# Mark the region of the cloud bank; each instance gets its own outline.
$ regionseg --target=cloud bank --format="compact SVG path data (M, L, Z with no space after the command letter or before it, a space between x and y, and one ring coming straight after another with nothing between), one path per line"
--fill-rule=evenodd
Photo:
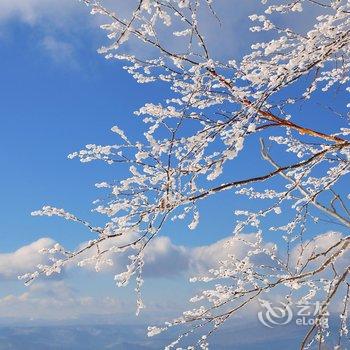
M56 242L50 238L42 238L28 245L26 245L11 253L6 253L0 254L0 281L6 279L16 279L20 275L28 272L28 270L33 269L39 264L42 264L46 262L46 257L39 253L39 250L50 247Z
M19 20L25 23L32 25L36 24L40 21L48 20L57 21L60 17L62 22L66 18L81 5L78 1L66 0L2 0L0 3L0 22L6 22L12 20Z
M135 300L133 295L127 290L117 296L111 296L111 290L103 295L103 286L98 286L98 293L91 292L91 281L93 266L88 265L83 267L83 271L78 271L75 263L65 269L64 274L36 280L33 284L22 292L5 294L0 299L0 314L4 317L17 318L15 317L53 319L77 319L84 315L133 314ZM155 283L159 285L165 281L157 280L166 278L174 283L184 284L187 277L204 274L208 269L217 267L221 260L226 260L229 255L234 255L238 260L244 258L247 253L247 245L239 240L233 240L228 237L212 244L198 247L186 247L172 243L169 237L156 237L145 251L145 262L144 277L153 279L153 287L152 281L148 281L154 294ZM36 265L46 263L46 257L39 253L39 249L51 247L56 242L49 238L42 238L11 253L0 253L0 283L16 279L18 275L34 270ZM161 300L147 300L147 308L153 310L157 309L160 314L176 309L181 299L188 300L187 296L182 295L184 290L180 288L177 295L169 299L167 294L158 291L162 296ZM130 252L124 254L110 254L109 258L113 260L113 266L106 265L102 270L102 275L111 280L110 285L113 289L112 275L124 271ZM331 232L319 236L308 243L307 248L311 252L318 252L325 249L343 238L340 233ZM300 254L296 248L291 254L291 260L296 262ZM251 242L255 242L255 234L244 234L244 239ZM345 264L348 259L348 254L341 259L340 264ZM256 311L254 306L252 312L247 313L256 315ZM79 282L75 283L74 278L79 275ZM56 276L61 277L59 281Z

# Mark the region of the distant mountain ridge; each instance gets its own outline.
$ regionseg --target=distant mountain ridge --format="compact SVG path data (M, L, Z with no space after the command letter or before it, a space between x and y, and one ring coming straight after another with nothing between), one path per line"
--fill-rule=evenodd
M176 338L175 328L169 332L150 338L146 337L146 325L102 325L61 325L39 326L0 326L0 350L161 350ZM263 326L257 327L250 323L243 324L230 327L226 327L209 339L212 350L294 350L299 347L299 343L307 328L292 326L269 329Z

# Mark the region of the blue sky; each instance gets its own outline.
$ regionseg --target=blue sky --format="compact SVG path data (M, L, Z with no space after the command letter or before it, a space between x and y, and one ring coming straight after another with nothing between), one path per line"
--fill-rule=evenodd
M82 217L100 221L100 217L90 213L91 202L102 194L93 186L97 182L122 176L122 170L98 163L82 164L75 160L68 160L67 155L89 143L108 144L117 141L109 129L117 123L132 138L140 137L141 123L131 114L145 103L161 101L166 92L157 85L139 85L115 62L109 62L95 52L104 40L103 34L97 29L97 21L91 18L83 5L73 1L53 1L51 8L43 1L29 0L24 8L19 0L0 3L0 64L1 70L0 103L0 154L1 170L0 177L1 211L0 232L0 264L10 264L12 270L7 274L0 268L0 316L24 320L52 318L45 310L50 304L60 320L70 320L92 314L100 314L120 320L122 314L130 322L134 322L134 301L131 287L125 290L115 289L112 271L97 275L89 271L72 269L51 280L42 280L28 288L16 279L16 272L23 273L34 262L38 263L37 248L57 241L72 249L83 241L90 239L89 232L78 226L59 219L30 217L30 213L46 204L62 207ZM233 210L239 207L228 194L219 198L220 204L210 200L206 205L203 220L195 234L179 225L166 226L171 240L159 241L160 248L154 250L154 272L149 274L150 284L146 280L145 297L150 307L140 321L162 317L177 311L193 292L186 282L188 275L203 268L217 250L214 242L229 235L233 226ZM237 163L248 173L255 170L257 163L242 159ZM234 52L241 54L244 40L236 33L232 40L235 44ZM162 262L167 268L166 258L173 264L169 275L156 269ZM239 13L227 30L231 33L247 9ZM25 260L29 253L33 255L33 259ZM172 297L175 288L179 297ZM247 7L251 7L253 2L248 0ZM184 261L184 266L178 265L179 260ZM166 255L160 253L165 246ZM226 45L222 50L227 54ZM323 232L329 229L324 225Z
M104 39L95 22L83 5L71 6L67 0L62 6L67 5L67 13L63 13L64 26L58 21L57 14L46 8L43 2L33 2L31 9L24 13L18 12L15 2L7 17L1 18L0 35L2 81L0 114L2 122L0 156L2 167L0 190L2 197L0 207L2 218L0 226L1 244L0 251L4 258L23 247L29 247L35 257L37 248L30 245L45 236L72 249L92 236L85 229L59 219L30 217L30 213L46 204L62 207L82 217L99 221L99 217L90 213L92 201L102 194L94 188L94 184L103 180L122 176L121 170L98 163L86 164L68 160L67 155L89 143L106 144L116 142L115 136L109 129L116 124L124 128L130 137L139 138L141 125L132 113L148 101L157 102L164 97L164 90L152 85L140 86L125 72L117 62L109 62L95 52ZM38 282L42 289L65 288L66 292L77 295L125 298L128 305L134 305L134 300L128 296L131 291L116 290L111 273L100 276L90 273L73 271L51 282ZM232 207L202 221L202 231L196 234L174 225L169 228L172 244L184 244L190 247L212 243L228 235L232 228ZM175 282L178 290L183 290L183 298L187 301L190 290L183 275L174 280L157 278L152 283L152 288L145 287L145 294L157 294L158 286L162 286L162 293L170 295ZM15 278L15 268L13 275L2 277L0 296L20 296L29 290ZM216 203L209 204L207 210L215 209ZM26 312L18 311L18 316L27 317ZM164 303L173 303L163 295ZM176 307L181 304L180 299L175 302ZM26 272L20 267L20 273ZM53 243L48 240L45 244Z
M5 170L1 174L1 191L3 198L0 204L3 215L0 231L5 240L2 251L11 251L46 234L71 246L81 242L83 230L56 219L39 219L30 217L29 213L45 204L51 204L85 216L90 214L91 202L101 193L93 187L94 183L108 178L121 176L120 169L111 169L103 164L96 163L85 165L75 161L68 161L67 156L70 152L78 150L88 143L106 144L118 141L109 129L116 123L124 129L132 139L140 137L141 122L132 113L146 102L160 102L167 92L155 84L139 85L122 69L120 63L107 61L95 51L105 40L95 19L88 15L88 8L77 2L66 0L58 7L55 1L52 9L43 1L30 1L23 10L18 2L4 2L0 19L0 37L2 78L0 115L2 119L0 157ZM248 0L245 11L241 11L226 30L232 32L254 2ZM237 33L233 38L232 52L239 55L243 48L242 40ZM187 244L210 243L223 235L212 233L214 239L192 237ZM240 165L249 173L254 169L254 165L242 159ZM202 225L206 232L218 226L217 219L215 225ZM228 230L227 222L232 226L232 220L219 220L224 222L222 229ZM11 231L11 240L6 238Z
M1 89L2 103L0 109L2 119L0 156L6 172L2 172L1 192L5 198L0 204L4 219L1 224L1 233L5 238L3 251L10 251L45 235L58 239L63 243L73 245L81 242L83 230L59 220L30 218L30 212L47 203L87 216L91 207L91 203L100 193L93 188L94 183L112 177L120 177L120 169L110 169L103 164L81 164L76 161L68 161L67 156L70 152L78 150L88 143L105 144L118 141L109 129L117 123L133 138L140 137L141 122L134 117L132 112L147 102L161 101L166 92L157 85L139 85L122 69L120 63L107 61L95 52L105 38L83 4L70 5L70 1L64 1L70 11L63 18L67 26L56 23L57 18L43 6L43 12L34 0L33 5L37 17L32 18L31 11L27 14L18 13L15 8L7 17L2 19L0 41L1 49L2 85ZM196 242L208 243L216 240L216 236L211 239L191 237ZM11 239L6 239L7 232L11 232ZM52 26L47 25L52 20Z

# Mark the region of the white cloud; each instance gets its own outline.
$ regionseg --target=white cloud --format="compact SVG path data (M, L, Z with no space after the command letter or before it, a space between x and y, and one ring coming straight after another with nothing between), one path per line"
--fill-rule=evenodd
M237 259L241 259L245 257L248 251L248 246L240 240L234 239L231 237L227 237L215 243L210 245L193 248L190 254L191 264L191 270L200 273L206 272L209 268L217 267L220 261L227 260L229 255L234 255ZM246 234L242 235L246 241L255 242L256 238L255 234Z
M109 22L109 19L104 16L90 16L88 11L81 1L75 0L0 0L0 24L6 24L10 21L19 21L34 26L39 25L44 32L51 33L59 28L59 32L69 32L81 27L94 27L97 33L101 33L98 27L103 23ZM206 11L200 27L207 39L212 54L229 57L238 52L247 44L246 36L249 35L247 17L250 12L256 9L256 0L238 5L232 1L216 2L214 6L222 20L221 26L213 15ZM122 18L129 18L138 4L137 0L119 1L105 0L101 2L108 8L114 11ZM172 27L170 31L166 26L162 26L161 40L165 42L168 47L173 50L181 50L188 45L182 41L180 37L175 38L172 34ZM122 50L136 52L140 55L155 55L154 49L148 47L136 40L132 39L123 46ZM99 43L102 46L110 41L106 38ZM217 41L217 34L219 30L221 34L221 40ZM245 25L244 29L242 23Z
M242 259L246 254L249 248L241 241L228 237L212 244L193 248L173 244L169 237L160 236L153 239L151 243L145 248L144 255L145 264L144 269L144 276L154 278L163 277L172 278L173 276L186 274L201 274L208 271L211 268L217 267L221 260L226 260L229 255L234 255L238 259ZM128 262L128 257L131 253L130 249L124 253L107 253L104 258L113 260L113 266L107 265L100 266L102 272L117 274L124 270ZM117 239L101 246L100 249L104 250L113 246L124 245L127 239ZM256 237L255 234L245 234L244 239L251 242L255 241ZM89 269L94 269L94 264L84 266ZM136 236L131 233L128 240L132 240Z
M301 263L305 263L307 258L313 254L317 254L326 251L330 247L334 245L338 242L343 238L342 234L338 232L328 232L317 236L310 240L305 241L303 245L297 247L292 251L291 256L292 262L296 265L298 261Z
M42 264L46 261L46 257L39 253L39 250L43 248L47 248L53 245L55 241L49 238L42 238L28 245L22 247L14 252L10 253L0 253L0 279L16 279L20 275L29 272L34 269L38 264Z
M41 42L41 46L52 59L55 63L62 63L66 62L71 65L75 65L76 63L74 56L74 49L73 45L67 42L58 39L52 36L45 36Z
M108 315L129 313L129 317L134 311L134 299L127 290L118 297L100 295L101 290L95 296L88 287L91 274L76 270L74 264L70 265L64 280L39 279L22 293L9 293L0 299L0 314L4 317L17 318L70 319L75 319L90 315ZM233 255L240 260L247 255L247 245L239 240L233 240L229 237L213 244L191 248L173 244L168 237L156 237L145 251L145 277L157 278L161 277L172 278L177 275L187 276L201 274L218 265L220 260L225 260L229 255ZM33 270L36 264L43 263L44 257L37 252L41 249L52 246L55 242L49 238L43 238L12 253L0 254L0 280L14 278L18 275ZM337 242L342 236L338 233L327 233L319 236L308 245L310 252L322 250ZM104 269L105 274L115 274L125 268L130 252L123 254L115 254L110 256L113 260L115 265ZM164 295L164 299L156 302L147 296L146 301L148 310L157 308L162 313L175 309L169 302L169 296ZM255 315L260 306L253 303L243 317ZM187 299L180 287L176 298L171 297L171 301L178 303L181 298ZM282 297L277 290L268 296L279 301ZM255 241L255 234L245 234L244 239L251 242ZM298 256L297 250L293 250L291 260ZM79 283L75 283L74 274L80 275ZM113 287L112 278L109 286ZM164 280L156 283L164 283ZM149 283L145 285L149 289ZM344 256L344 260L349 258ZM178 283L182 283L179 279Z
M42 51L38 53L45 53L54 63L67 64L71 67L75 67L77 63L75 59L78 45L80 38L80 33L92 24L91 18L88 14L89 12L83 4L77 0L0 0L0 33L2 33L3 39L15 41L16 37L11 35L12 31L12 24L18 22L28 25L28 36L33 42L33 49Z
M156 237L147 247L145 251L145 264L144 273L145 277L166 277L170 278L177 275L202 273L213 267L217 266L218 262L227 258L229 254L233 254L239 259L246 255L247 247L241 241L233 240L228 244L229 237L221 240L213 244L199 247L191 248L173 244L169 237ZM49 238L42 238L13 252L0 254L0 279L15 279L22 274L34 271L37 265L47 263L47 257L38 252L43 248L47 248L53 246L56 242ZM124 253L109 253L106 257L112 259L114 266L103 265L102 271L106 273L118 273L125 269L128 262L128 256L131 252L127 251ZM131 233L127 238L120 238L116 241L112 241L100 248L105 249L114 245L121 245L136 237ZM67 267L71 270L76 269L77 260ZM255 236L252 234L245 235L245 239L252 241ZM86 270L93 269L94 265L85 265ZM87 253L79 259L87 258L90 255Z
M111 293L102 295L93 293L90 289L85 289L81 285L81 281L77 284L71 280L63 280L59 281L51 280L38 281L29 286L22 292L11 292L0 297L0 322L9 319L20 322L38 321L40 325L43 321L75 321L79 323L84 320L90 323L109 322L125 324L125 322L129 322L135 323L135 296L131 289L128 293ZM147 300L147 314L141 316L141 322L149 318L156 320L162 319L166 315L172 312L174 316L179 307L178 300L164 298L160 300ZM182 297L179 294L178 299Z
M120 312L124 307L124 302L114 297L97 297L80 295L79 293L63 281L48 281L33 284L23 293L18 295L10 294L0 298L0 305L1 317L28 319L33 319L41 318L54 320L65 319L72 319L77 318L85 314L106 314Z
M218 267L220 261L228 259L229 255L234 255L237 259L241 259L246 256L249 247L241 240L235 239L232 237L228 237L209 245L202 246L191 248L174 245L168 237L157 237L145 251L145 272L152 277L161 277L166 276L170 277L174 275L184 273L192 275L195 274L202 274L213 268ZM256 242L256 234L246 234L241 236L247 241Z
M227 259L229 255L234 255L238 260L245 257L248 250L248 246L240 240L228 237L209 245L190 248L172 243L169 237L160 236L153 239L151 243L145 249L145 259L144 276L153 278L164 277L172 278L177 275L189 275L202 274L208 271L208 269L218 267L219 262ZM43 238L39 240L21 248L12 253L0 254L0 278L7 279L15 278L19 275L34 270L36 265L47 262L45 256L39 253L39 249L50 247L56 242L49 238ZM308 256L314 251L318 252L326 250L329 246L339 241L342 236L340 233L329 232L318 236L310 242L306 241L303 255ZM111 252L106 254L105 258L112 260L113 265L104 265L100 266L102 272L109 274L117 274L124 270L128 262L128 256L133 252L129 250L123 253L115 253ZM123 245L127 242L135 239L136 234L131 233L127 236L104 244L99 248L104 250L114 246ZM295 264L300 257L300 252L297 246L291 253L291 262ZM77 262L90 256L87 251L80 259L75 261L68 265L70 271L77 269ZM254 233L241 235L243 239L252 242L256 241L256 237ZM94 263L85 265L83 268L89 270L94 270ZM273 244L269 242L265 242L266 247ZM78 247L82 248L84 244ZM347 258L345 256L342 261Z
M72 11L81 5L78 1L66 0L2 0L0 3L0 21L5 22L9 20L14 20L18 19L23 22L33 25L45 19L50 19L50 20L58 23L59 18L63 19L70 15Z
M10 20L17 20L32 25L39 25L44 32L52 34L58 28L60 33L69 32L88 27L96 29L96 34L101 33L98 26L103 23L110 22L106 16L89 16L89 10L79 0L0 0L0 23L6 23ZM261 11L262 7L257 0L248 0L239 4L234 1L215 1L213 5L220 19L220 23L210 11L202 10L199 14L200 29L206 39L210 53L216 58L231 58L241 54L249 48L251 43L262 39L259 35L251 34L248 27L252 24L248 19L248 15ZM138 4L137 0L120 1L110 0L102 0L103 5L115 12L122 18L129 18ZM57 59L71 55L71 45L66 42L62 42L56 39L56 42L52 42L52 37L43 39L43 44L47 46L53 57ZM187 45L180 37L176 38L171 34L174 28L163 26L159 38L170 50L181 51ZM302 31L305 31L305 27L311 23L310 18L320 13L315 13L315 6L298 16L299 20L295 23L295 16L284 16L281 20L287 26L295 26ZM132 38L121 50L136 53L141 56L155 55L155 50ZM107 44L109 39L99 41L99 45ZM217 39L220 32L220 40Z
M181 274L189 269L190 263L189 250L182 246L174 245L168 237L159 237L147 247L145 254L145 277L149 276L152 277L171 277L175 275Z

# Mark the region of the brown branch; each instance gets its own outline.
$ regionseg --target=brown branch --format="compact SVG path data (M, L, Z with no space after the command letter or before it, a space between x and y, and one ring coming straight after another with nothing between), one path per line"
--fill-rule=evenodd
M321 138L328 141L338 143L343 143L348 144L350 143L346 140L339 137L327 134L320 132L301 126L290 121L279 117L272 113L264 110L259 107L254 105L251 101L244 97L240 102L247 107L255 109L258 115L262 116L265 119L271 121L275 123L279 126L288 127L295 130L301 134ZM211 75L218 79L221 83L227 87L232 91L233 87L231 83L226 79L222 76L217 73L214 69L208 69Z
M307 342L313 332L318 324L318 322L322 317L324 313L326 310L328 304L332 298L333 298L342 282L344 282L345 279L349 273L350 269L348 266L337 282L332 291L325 302L324 303L313 325L308 332L305 337L301 344L300 349L302 350L306 349Z
M302 162L282 167L280 167L273 171L264 175L256 177L252 177L247 179L235 181L223 184L219 186L206 191L192 197L188 198L188 203L202 198L207 196L207 195L229 189L231 188L256 182L261 182L273 177L278 174L282 173L289 170L296 169L303 166L308 164L320 157L326 154L330 150L329 148L321 151L317 153L308 159ZM340 148L344 147L343 145L339 145Z

